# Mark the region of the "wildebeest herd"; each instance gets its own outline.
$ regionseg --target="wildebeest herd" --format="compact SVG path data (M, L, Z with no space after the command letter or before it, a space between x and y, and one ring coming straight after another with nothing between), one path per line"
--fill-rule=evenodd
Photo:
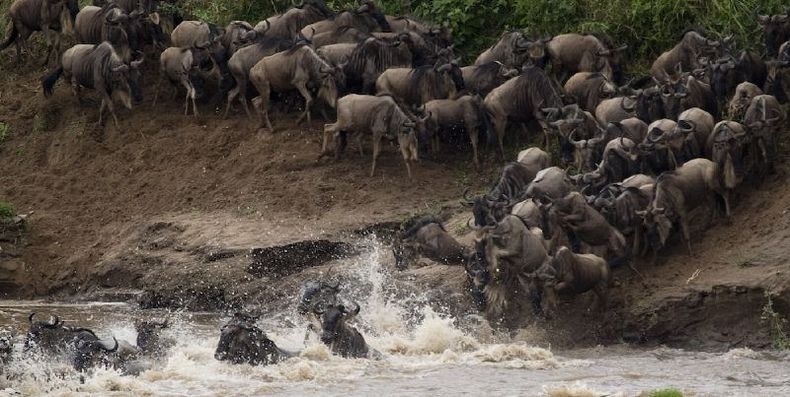
M475 303L493 320L515 325L525 308L549 317L556 311L557 293L594 291L599 308L605 308L612 267L629 266L636 274L635 259L657 255L677 228L691 253L690 216L700 207L730 217L732 192L748 180L758 183L775 170L778 140L788 125L784 105L790 97L790 20L787 14L758 17L764 31L765 55L738 50L732 37L714 38L697 29L684 32L676 45L656 58L648 76L625 79L622 56L626 48L601 35L571 33L538 39L521 32L506 32L470 66L460 67L450 31L407 17L384 16L372 0L363 0L355 10L333 12L320 0L309 0L256 24L235 20L223 29L205 21L174 21L159 15L157 0L109 0L78 10L74 0L16 0L10 9L11 29L0 49L16 43L19 55L33 30L46 34L50 53L59 53L60 35L72 28L79 43L63 53L54 71L42 79L44 92L50 95L57 80L65 75L79 99L82 87L100 91L100 123L106 107L118 125L113 103L118 100L127 108L142 100L139 69L146 53L160 53L160 78L185 89L184 112L198 114L198 100L214 85L213 104L224 97L226 118L237 101L249 118L257 112L256 128L272 130L271 99L296 91L304 100L302 119L310 120L313 106L326 115L326 106L336 109L336 122L325 124L319 157L343 155L350 134L362 153L362 138L369 135L373 146L372 176L384 137L397 144L411 178L412 165L452 131L463 131L472 143L474 165L479 165L479 137L496 144L504 158L504 137L513 127L542 134L543 148L529 147L504 167L499 179L485 195L463 198L473 213L468 225L475 233L473 248L457 242L437 219L421 218L400 234L393 247L397 266L403 268L419 255L441 263L465 266ZM310 285L306 295L321 294L320 305L299 305L321 331L321 339L340 355L358 357L372 353L357 330L345 323L361 309L337 303L337 286ZM237 315L223 328L216 359L261 364L276 362L293 354L276 348L249 316ZM77 358L83 350L108 352L114 350L87 331L68 330ZM58 323L32 323L40 329L63 329ZM556 145L559 156L553 160L548 152Z
M177 343L176 337L165 332L170 326L169 321L152 320L138 321L135 325L137 335L135 344L113 338L100 339L93 330L84 327L70 326L55 316L46 321L36 320L36 312L28 316L29 328L22 347L26 356L35 353L67 363L80 372L86 372L98 366L111 368L124 374L135 375L152 367L158 359L162 359ZM380 359L380 353L369 347L361 333L347 322L359 314L361 307L342 296L339 284L310 281L304 284L297 306L297 312L309 322L305 339L305 344L313 334L334 353L343 357ZM216 360L237 364L264 365L274 364L300 354L280 349L256 324L258 317L245 313L237 313L222 327L214 356ZM13 336L0 334L0 364L9 364L14 358Z

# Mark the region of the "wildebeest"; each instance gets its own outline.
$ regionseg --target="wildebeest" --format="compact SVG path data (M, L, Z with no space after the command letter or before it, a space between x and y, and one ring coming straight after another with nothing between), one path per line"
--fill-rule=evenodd
M148 320L146 321L140 321L135 323L135 328L137 332L136 344L142 354L154 356L158 356L162 355L171 347L175 344L175 340L162 336L162 331L170 327L169 321L158 321Z
M308 123L312 121L310 113L313 100L309 87L318 87L318 97L331 107L335 108L338 95L339 76L340 71L328 64L318 56L310 45L297 45L290 49L261 59L249 72L249 79L260 95L252 101L260 115L259 129L265 125L271 132L273 130L268 114L270 95L271 91L280 92L297 90L305 100L305 109L303 114L296 123L306 118Z
M608 48L605 42L594 35L584 35L573 33L556 35L545 45L553 69L561 76L561 80L570 75L580 72L598 72L604 75L608 80L616 81L613 71L613 64L619 52L625 50L628 46L623 46L616 48Z
M108 41L125 62L131 59L132 50L139 50L135 36L131 34L129 29L131 17L112 1L101 7L87 6L80 10L75 19L75 35L78 42L86 44L97 44Z
M745 126L735 121L721 121L715 125L707 143L707 151L711 160L717 165L719 184L724 189L733 189L742 182L753 169L753 160L748 143L748 132Z
M490 91L499 86L508 80L518 75L518 69L506 66L503 62L496 61L479 65L467 66L461 68L461 70L466 90L471 94L477 94L484 98Z
M438 130L433 132L433 149L438 151L439 129L443 129L450 130L456 128L464 130L467 134L472 145L473 151L473 158L475 166L479 168L478 147L478 139L480 131L487 132L484 111L482 105L482 99L476 95L466 95L456 99L439 99L430 101L425 104L425 112L430 113L431 125Z
M547 197L554 199L564 197L571 192L576 190L575 186L564 169L557 167L549 167L538 172L531 183L527 187L525 193L526 197L538 198Z
M663 53L653 62L650 73L655 79L662 83L669 81L671 75L675 75L678 67L683 71L692 71L700 68L699 58L716 52L720 44L718 41L706 38L701 33L694 30L689 30L684 33L680 42L671 49Z
M599 191L601 187L607 184L621 181L639 172L639 165L630 154L636 146L636 143L631 139L621 136L620 138L612 139L605 145L601 157L601 161L595 170L581 175L579 185L584 187L581 191L588 191L592 188L592 193Z
M716 98L720 103L724 103L726 99L732 97L736 89L737 85L743 82L750 82L761 87L765 84L767 73L766 65L764 61L760 59L758 55L754 53L743 51L737 58L730 55L708 63L707 68L710 73L710 86Z
M270 340L262 330L256 326L257 317L253 317L242 313L237 313L222 327L220 338L214 356L217 361L228 361L234 364L267 365L277 363L291 357L296 354L279 349L274 342Z
M716 196L723 198L728 209L728 201L727 186L722 184L720 178L721 171L717 164L707 159L694 159L687 162L677 169L673 171L662 173L656 180L653 198L647 209L637 213L643 218L648 242L656 253L664 247L672 229L674 222L679 224L690 255L691 251L689 220L689 213L706 202L712 206L716 205Z
M349 61L343 70L347 79L347 85L350 91L368 94L374 93L377 79L384 71L390 68L400 68L413 67L413 55L407 45L403 45L401 40L393 41L371 37L358 44L349 57Z
M600 146L607 141L606 131L602 129L598 122L590 112L583 111L576 103L559 108L541 108L541 125L546 126L544 130L546 151L550 145L549 134L554 134L558 139L562 163L568 164L575 161L578 170L590 166L591 161L597 161L600 154ZM596 156L587 161L583 156L592 154Z
M606 126L607 134L611 136L619 136L627 138L636 143L642 142L647 134L648 125L640 119L635 117L627 118L620 121L609 122Z
M767 52L767 56L772 57L777 55L779 49L782 44L790 39L790 17L785 13L784 15L780 14L771 16L769 15L758 15L758 22L762 25L763 31L764 44Z
M336 305L340 303L339 298L340 286L339 282L308 281L303 286L300 293L300 298L297 307L297 311L299 315L306 317L308 323L305 335L305 344L312 333L319 337L322 327L320 314L332 305Z
M354 358L365 358L370 356L373 350L369 348L362 334L355 328L345 323L360 313L360 306L355 303L355 308L349 311L344 305L331 305L321 312L322 318L322 326L321 341L328 346L332 352L343 357Z
M425 217L416 220L405 230L400 233L393 247L396 267L404 270L412 260L419 256L423 256L435 262L446 265L467 266L472 255L469 249L462 245L449 234L440 221L432 217Z
M342 70L349 61L354 50L358 45L358 43L339 43L337 44L327 45L316 49L316 53L323 59L331 65Z
M376 92L391 94L407 105L419 105L435 99L451 99L456 97L458 92L464 89L464 84L460 69L457 65L457 59L452 62L432 65L427 65L416 68L391 68L384 71L376 80Z
M642 218L638 216L637 211L644 211L652 200L653 196L653 187L655 180L644 175L640 174L617 184L618 188L606 189L596 200L596 205L609 222L621 231L626 238L630 239L632 248L631 253L633 257L643 253L642 251L647 248L644 244L645 232ZM631 180L645 180L642 185L631 183ZM602 196L608 191L612 191L607 198Z
M8 15L11 20L8 30L6 39L0 45L0 52L15 42L16 46L18 59L22 60L22 49L29 53L29 49L27 45L27 39L36 31L41 31L46 38L48 49L45 62L49 62L50 58L58 56L60 49L60 39L57 26L72 26L78 11L78 5L76 1L68 0L15 0L8 10Z
M735 92L728 106L728 113L729 117L735 120L742 120L744 114L748 106L751 104L752 98L764 94L761 88L754 84L749 82L742 82L736 87Z
M616 85L609 80L601 73L581 72L573 75L565 84L564 89L566 94L572 97L581 109L590 112L595 112L598 105L602 99L610 98L616 94L617 90Z
M65 74L66 78L70 78L76 94L80 97L79 88L83 87L97 90L102 98L99 114L99 124L102 124L105 107L109 109L115 123L116 128L118 128L118 121L115 113L113 101L118 98L127 109L132 109L132 100L139 102L142 98L139 85L139 67L143 60L133 61L127 65L115 51L110 43L104 42L98 45L77 45L66 51L63 55L60 67L41 80L45 94L50 95L57 80Z
M540 40L534 41L529 40L523 32L513 31L515 32L506 32L502 34L497 42L479 55L474 63L475 66L481 66L488 63L495 62L499 62L508 67L521 67L527 61L531 59L534 62L540 64L544 55L544 51L545 41Z
M298 32L309 39L316 35L327 32L333 31L342 27L350 27L360 31L369 33L375 31L389 32L391 30L385 16L379 11L371 1L365 1L355 10L349 11L345 11L335 15L328 15L322 19L303 26ZM274 25L279 22L270 18ZM291 37L296 36L295 32Z
M546 209L550 212L550 216L543 215L546 219L555 218L558 222L559 226L568 231L583 244L580 251L584 253L594 253L607 259L613 264L625 259L628 255L625 249L625 237L615 228L596 210L588 204L584 196L578 192L572 192L562 198L558 199L543 198L551 203ZM548 235L552 235L552 225L549 223L545 225L544 232Z
M12 359L13 347L13 341L11 336L5 333L0 333L0 374L2 374L2 368Z
M781 129L785 123L787 118L784 110L775 97L768 95L758 95L752 99L750 104L745 112L743 123L748 129L751 136L751 146L750 150L754 160L756 171L762 176L773 171L775 161L777 152L777 141L776 137L782 132Z
M228 60L239 47L246 43L241 39L246 33L252 31L253 27L248 22L242 21L231 21L226 27L221 39L221 43L226 53Z
M780 58L766 63L768 71L764 92L773 96L781 103L787 103L790 99L790 40L781 47L780 52L787 53L786 59Z
M493 320L504 321L510 325L517 319L513 317L519 313L528 293L532 294L531 300L534 308L539 309L539 297L536 291L529 291L527 275L536 270L547 261L548 257L542 238L531 232L519 217L512 215L505 215L502 220L491 225L480 226L470 225L475 231L476 246L479 254L484 257L490 279L484 289L487 304L486 311L488 317Z
M207 47L208 43L197 44L190 48L170 47L161 53L160 58L160 72L159 79L157 83L153 102L153 106L156 107L159 90L162 80L166 78L174 85L181 84L186 90L184 106L184 114L188 115L189 101L191 99L193 106L193 111L196 118L199 115L196 103L196 90L191 79L194 75L196 71L204 70L213 66Z
M265 31L267 36L272 38L289 39L295 38L305 26L333 17L334 13L328 8L323 0L306 0L301 5L290 8L285 13L272 16L255 26L255 29L262 32ZM270 25L269 29L261 29L264 25Z
M113 337L113 343L99 339L94 332L88 329L67 327L55 316L49 322L39 321L33 321L35 312L28 317L30 325L25 344L25 350L35 349L48 354L62 355L70 361L76 370L83 371L107 358L107 354L115 352L118 348L118 342Z
M517 156L517 162L525 165L531 170L535 170L535 176L541 170L548 168L550 165L550 155L546 152L536 147L531 147L521 151Z
M330 137L334 137L336 142L336 159L345 148L348 133L356 135L360 153L363 151L361 141L363 134L371 134L373 146L373 160L370 174L372 178L375 171L376 162L381 150L381 140L386 137L391 140L397 140L410 178L412 174L410 163L418 160L418 134L424 134L424 124L429 115L423 116L413 120L396 102L390 95L374 96L351 94L337 100L337 122L324 125L324 136L321 154L319 160L324 156L329 154L328 148Z
M672 152L677 164L681 164L687 161L695 158L706 157L707 152L706 150L708 139L714 127L714 119L711 114L697 107L693 107L684 111L679 115L677 123L673 129L663 132L662 141Z
M598 310L605 311L607 302L607 292L610 281L610 269L605 259L593 254L576 254L566 247L560 247L552 258L530 276L543 292L543 312L550 318L557 309L557 293L568 292L575 294L581 294L592 290L597 298L587 310L591 310L595 304Z
M562 108L562 102L550 79L542 69L535 67L527 67L520 75L509 80L493 90L485 97L484 104L486 111L490 117L496 132L501 155L504 159L504 136L509 122L526 122L535 121L542 117L540 108Z
M666 141L667 134L674 130L677 126L677 122L669 119L661 119L650 124L644 140L637 145L638 153L633 154L632 158L640 162L642 172L651 171L655 176L665 171L674 170L679 165L673 151L667 146Z
M249 71L263 58L288 49L292 47L294 43L293 41L274 37L271 38L263 34L257 36L252 43L244 47L238 49L231 57L228 62L229 71L235 85L231 88L227 94L227 103L223 118L227 118L231 106L234 100L238 98L248 116L252 117L248 107L246 94L247 93L249 78Z

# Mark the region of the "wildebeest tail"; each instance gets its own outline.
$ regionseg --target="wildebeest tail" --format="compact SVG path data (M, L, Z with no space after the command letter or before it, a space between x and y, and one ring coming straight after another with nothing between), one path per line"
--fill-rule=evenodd
M79 1L77 0L68 0L67 5L72 23L76 20L76 17L79 12Z
M59 78L60 78L64 71L63 67L61 66L54 71L48 75L42 78L42 83L43 89L45 96L49 96L52 94L54 86Z
M0 51L4 50L12 43L17 39L19 34L18 30L14 24L15 23L11 23L11 26L9 30L8 36L5 41L1 44L0 45Z

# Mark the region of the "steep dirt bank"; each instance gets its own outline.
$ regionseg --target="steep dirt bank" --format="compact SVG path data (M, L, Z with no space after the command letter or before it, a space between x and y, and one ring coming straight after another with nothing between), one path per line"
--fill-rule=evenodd
M483 173L470 169L468 149L444 148L441 162L423 161L410 183L397 151L386 147L375 177L368 178L370 147L362 159L353 146L341 163L314 163L320 147L320 120L309 126L294 127L292 115L277 115L275 136L263 136L250 131L251 123L239 115L223 121L204 106L199 120L182 115L181 101L164 101L153 110L149 98L132 112L120 111L121 130L95 127L97 105L79 106L62 82L51 99L41 95L37 79L43 70L30 73L3 77L0 98L0 120L9 125L10 136L0 144L0 198L14 203L21 213L32 212L28 231L13 258L13 281L0 292L22 297L136 299L146 307L159 306L207 309L274 304L293 297L302 279L331 272L337 258L357 253L361 236L372 229L380 236L413 213L442 213L449 218L449 230L468 242L464 225L469 215L456 203L465 187L481 188L498 172L500 163L490 158ZM669 249L655 266L639 264L645 282L626 271L617 271L610 312L603 316L584 313L589 296L564 304L560 318L536 324L536 335L547 342L567 347L621 341L675 344L688 347L767 346L772 341L767 327L759 322L765 291L775 295L774 309L787 318L790 307L790 190L787 186L787 166L759 188L748 187L738 198L732 225L718 222L710 231L695 233L694 255L689 257L681 247ZM428 265L390 274L395 283L421 284L438 305L458 309L472 306L463 292L464 278L462 269L436 265ZM304 255L322 264L294 274L290 266L304 264ZM293 262L272 262L270 253L294 255ZM392 260L383 249L382 259L386 267ZM246 271L256 262L257 275ZM323 239L320 243L290 244Z

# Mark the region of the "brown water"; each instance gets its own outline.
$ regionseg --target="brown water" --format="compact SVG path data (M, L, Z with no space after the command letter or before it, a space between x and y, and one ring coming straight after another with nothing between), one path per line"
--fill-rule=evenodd
M623 346L556 352L531 345L528 331L513 337L492 333L486 323L472 317L455 319L436 312L420 302L419 296L412 297L410 304L389 298L383 291L387 274L379 267L378 249L368 255L348 263L344 271L365 287L357 298L366 304L356 323L371 346L383 353L382 360L344 359L333 356L316 340L303 344L305 323L295 315L294 306L258 323L281 348L303 351L298 357L267 367L228 364L214 360L213 354L225 316L217 313L171 313L153 310L140 310L127 304L0 301L0 329L16 332L15 360L0 370L0 395L180 396L341 395L452 395L485 393L492 396L635 396L644 391L672 387L701 396L790 396L790 354L775 352L756 352L742 348L719 354L692 352L664 348L647 350ZM133 325L135 319L168 317L175 323L170 332L180 341L165 359L150 363L150 368L137 376L127 376L105 369L96 369L81 383L78 376L68 365L24 356L21 346L27 326L27 316L33 311L45 315L56 314L64 321L94 329L100 337L114 336L133 343L136 337Z

